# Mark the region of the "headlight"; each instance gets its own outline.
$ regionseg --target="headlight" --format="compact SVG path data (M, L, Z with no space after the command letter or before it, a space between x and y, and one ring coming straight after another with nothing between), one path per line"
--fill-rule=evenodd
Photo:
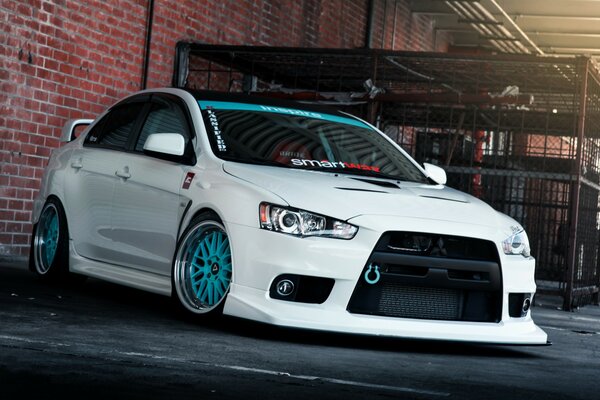
M512 234L502 242L504 253L510 255L522 255L525 257L530 257L530 247L527 235L523 228L517 227L513 227L513 234Z
M311 236L318 236L343 239L352 239L358 231L357 227L347 223L303 210L295 209L274 205L267 203L261 203L259 209L260 228L302 237Z

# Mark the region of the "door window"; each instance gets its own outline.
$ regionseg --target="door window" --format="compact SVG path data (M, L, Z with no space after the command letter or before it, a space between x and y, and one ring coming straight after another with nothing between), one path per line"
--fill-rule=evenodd
M186 115L180 106L171 101L159 98L154 98L148 116L143 126L135 147L135 151L143 152L143 147L149 135L156 133L178 133L183 135L186 141L186 147L188 147L190 137L189 126L186 119Z
M143 109L145 104L141 103L131 103L120 106L110 111L89 133L84 143L86 145L96 145L100 147L105 147L120 150L126 150L128 139L134 132L136 122Z

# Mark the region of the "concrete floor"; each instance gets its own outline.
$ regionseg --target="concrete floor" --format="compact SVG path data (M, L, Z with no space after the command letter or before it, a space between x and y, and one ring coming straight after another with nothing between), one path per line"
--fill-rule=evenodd
M79 287L66 289L40 281L21 266L0 266L0 394L5 399L26 396L100 398L120 397L149 399L185 397L203 399L394 399L591 399L600 397L600 307L588 306L574 313L559 312L553 299L542 298L534 309L534 320L548 332L554 345L549 347L486 346L425 341L411 341L280 329L230 318L208 323L187 320L177 313L168 298L91 279Z

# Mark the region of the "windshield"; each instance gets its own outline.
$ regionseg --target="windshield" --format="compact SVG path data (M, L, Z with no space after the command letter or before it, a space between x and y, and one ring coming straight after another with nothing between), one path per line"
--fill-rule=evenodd
M297 109L251 104L214 101L199 101L206 127L213 151L219 158L244 163L269 165L297 169L306 169L368 176L426 183L427 179L413 163L375 130L362 122L351 118Z

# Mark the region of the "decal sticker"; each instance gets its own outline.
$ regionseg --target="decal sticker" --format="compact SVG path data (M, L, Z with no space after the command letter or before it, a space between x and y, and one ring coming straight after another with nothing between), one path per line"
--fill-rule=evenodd
M324 119L323 115L315 112L306 111L302 110L279 107L268 106L258 105L259 109L262 111L278 113L294 115L302 116L319 119Z
M304 157L304 153L300 152L292 151L280 151L279 156L279 157L283 158L300 157Z
M195 173L191 172L188 172L183 182L182 189L189 189L194 177L195 177Z
M358 120L334 115L315 112L305 110L301 110L283 107L252 104L218 101L197 101L202 110L234 110L253 111L285 114L335 122L371 129L368 125Z
M214 133L219 151L226 152L227 148L223 139L222 138L221 133L216 114L213 112L212 107L208 107L207 112L209 119L209 121L213 129L213 133Z
M291 159L290 162L295 166L317 167L322 168L342 168L357 169L376 172L380 172L380 167L361 164L355 163L350 163L342 161L341 162L337 162L325 160L320 161L318 160L296 159Z

